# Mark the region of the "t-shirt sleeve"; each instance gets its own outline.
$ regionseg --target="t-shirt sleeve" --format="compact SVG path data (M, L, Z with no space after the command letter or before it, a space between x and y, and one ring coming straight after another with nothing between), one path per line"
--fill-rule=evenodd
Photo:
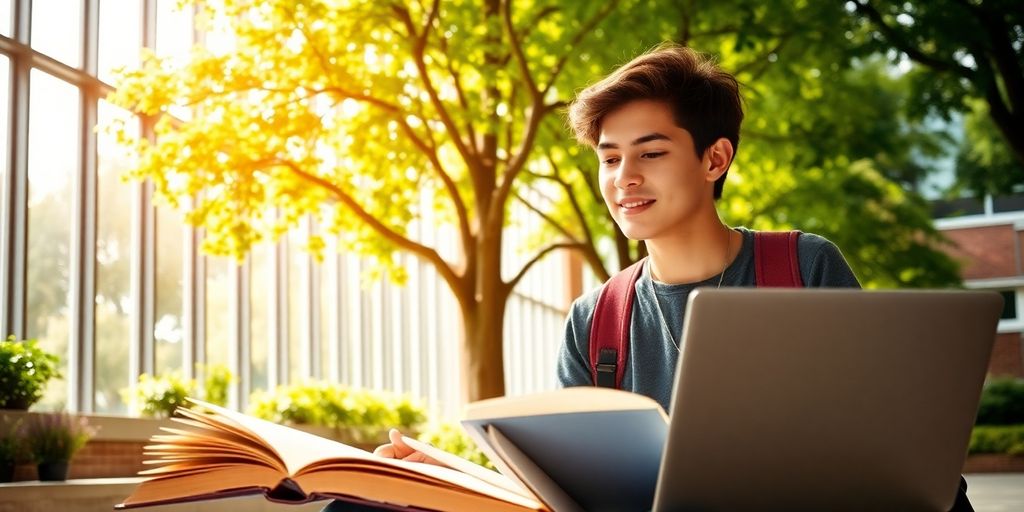
M798 247L801 274L805 287L836 287L859 288L860 284L838 247L830 241L818 235L807 233L800 235Z
M589 338L590 320L594 307L590 304L589 295L577 299L572 305L566 321L564 338L559 351L557 366L557 378L559 387L590 386L592 382L589 360Z

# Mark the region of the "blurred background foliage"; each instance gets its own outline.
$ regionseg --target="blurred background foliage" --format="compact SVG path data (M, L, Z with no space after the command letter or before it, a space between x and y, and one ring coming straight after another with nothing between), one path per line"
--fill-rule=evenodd
M480 0L411 1L227 0L197 4L206 30L225 31L231 44L223 48L197 48L185 63L148 56L140 68L121 73L113 103L156 119L157 142L136 140L120 129L121 142L141 152L134 178L153 180L160 195L175 205L195 198L187 220L206 229L205 250L239 257L262 240L275 239L311 216L324 228L308 239L314 254L324 250L323 236L339 236L339 248L377 258L379 272L401 282L395 251L407 251L434 265L461 304L470 400L503 394L501 320L508 295L532 264L557 248L577 250L600 279L640 257L644 250L618 233L596 191L596 157L573 141L565 126L564 109L577 91L654 45L671 40L709 54L741 81L747 118L720 208L728 223L762 229L799 229L820 233L837 243L866 287L957 286L959 267L944 251L946 242L933 226L929 199L965 195L1016 193L1024 183L1024 56L1024 9L1014 0L869 1L829 2L774 0L622 0L603 2ZM526 223L516 211L532 211L547 222L528 247L518 247L524 263L513 271L502 251L502 229ZM414 230L451 225L459 244L454 255L419 243ZM158 116L184 107L193 108L187 120Z

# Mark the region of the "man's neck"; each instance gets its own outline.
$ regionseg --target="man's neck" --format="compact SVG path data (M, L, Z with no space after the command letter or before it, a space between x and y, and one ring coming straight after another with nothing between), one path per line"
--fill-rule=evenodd
M681 227L669 235L647 241L652 277L657 281L670 284L678 284L699 282L720 275L738 253L742 242L742 235L724 225L716 216L713 222L705 222Z

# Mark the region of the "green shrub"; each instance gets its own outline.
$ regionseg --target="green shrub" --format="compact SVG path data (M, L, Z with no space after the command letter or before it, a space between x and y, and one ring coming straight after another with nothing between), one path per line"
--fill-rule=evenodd
M983 389L980 401L976 424L981 425L1001 425L1024 424L1024 379L1001 377L988 380Z
M0 466L11 466L23 461L26 455L23 441L20 435L20 421L16 421L5 417L0 422Z
M319 384L306 384L302 385L279 386L272 392L258 391L253 393L250 399L249 413L257 417L278 423L285 423L299 425L328 425L326 418L338 408L337 397L332 396L329 390Z
M59 360L57 356L39 348L35 339L19 341L13 335L4 340L0 340L0 408L26 410L41 398L47 383L52 378L62 378L58 368Z
M397 396L390 393L351 388L321 381L278 387L272 392L255 391L250 400L249 414L278 423L325 426L347 433L357 442L384 442L388 428L396 427L408 432L416 429L427 418L424 409L409 398Z
M1000 425L996 426L975 426L972 431L968 453L973 454L1001 454L1024 455L1024 425Z
M27 422L25 430L25 440L32 460L37 463L70 461L74 454L85 445L95 433L95 428L89 426L87 418L83 416L73 418L65 413L47 413L32 416Z
M160 377L152 377L147 374L141 375L133 393L130 387L121 390L122 397L129 405L131 410L143 416L161 418L171 416L179 406L186 406L186 398L195 395L196 387L195 381L191 379L184 379L177 371Z
M494 467L484 454L478 449L472 440L458 424L446 422L437 422L428 425L422 433L418 436L418 440L425 442L445 451L459 456L482 466L494 469Z
M204 392L204 400L215 405L226 406L230 384L235 381L235 377L227 366L219 364L217 365L210 365L205 367Z

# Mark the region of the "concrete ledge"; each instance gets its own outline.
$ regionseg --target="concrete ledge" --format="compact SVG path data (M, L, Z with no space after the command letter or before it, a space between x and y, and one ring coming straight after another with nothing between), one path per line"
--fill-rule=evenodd
M91 479L69 480L65 482L21 482L0 484L0 512L93 512L110 511L127 496L143 478L127 478ZM155 512L216 512L227 510L246 512L314 512L322 509L326 502L315 502L297 506L273 503L266 500L261 496L248 497L150 507L143 510Z
M159 433L159 428L173 426L174 422L167 419L158 419L86 414L90 425L99 428L93 440L100 441L130 441L145 442L153 435ZM41 413L9 410L0 410L0 419L7 418L14 421L26 419Z

